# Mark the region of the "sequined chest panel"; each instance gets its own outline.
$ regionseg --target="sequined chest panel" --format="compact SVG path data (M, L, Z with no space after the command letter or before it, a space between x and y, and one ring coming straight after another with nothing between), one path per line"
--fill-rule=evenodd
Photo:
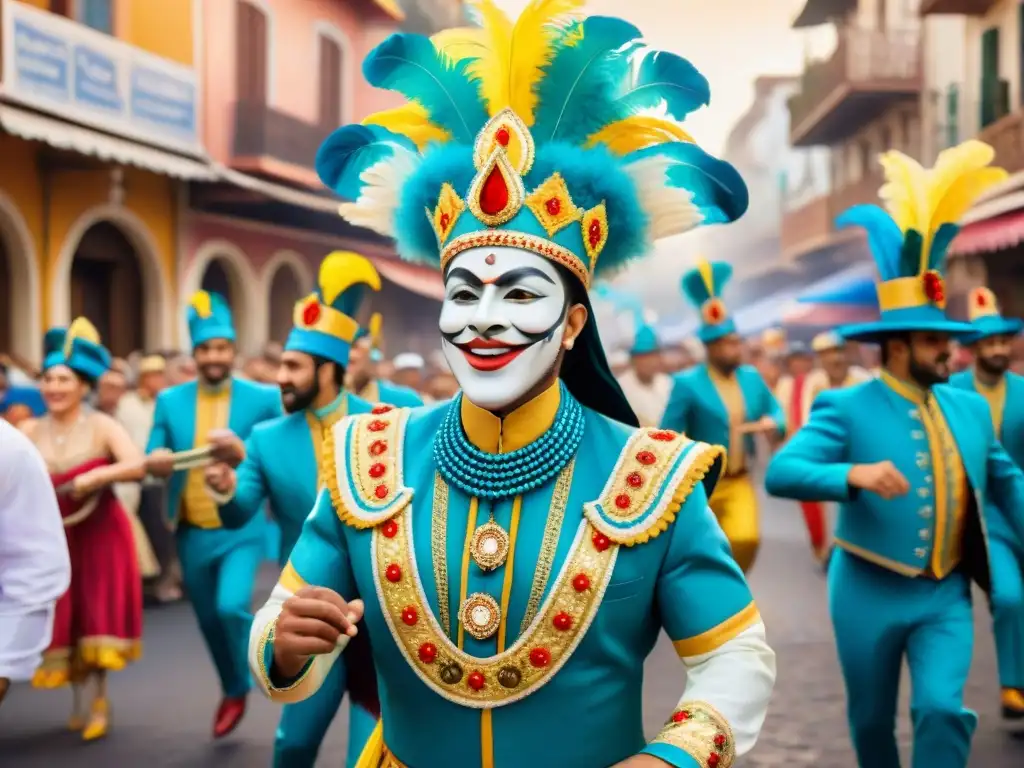
M595 618L613 572L620 547L649 539L667 527L681 501L675 491L658 493L676 480L675 488L685 488L687 473L704 466L694 453L689 462L680 462L689 447L697 445L674 433L654 430L638 432L631 438L599 500L587 505L568 553L547 594L517 639L505 651L489 657L475 657L458 648L433 612L423 587L412 536L412 490L403 484L401 456L407 412L399 410L351 418L336 425L324 453L337 458L328 462L327 481L338 514L346 524L362 529L372 528L371 546L374 584L386 624L407 662L425 684L447 700L472 708L492 708L519 701L542 687L567 663ZM337 473L344 461L352 471Z

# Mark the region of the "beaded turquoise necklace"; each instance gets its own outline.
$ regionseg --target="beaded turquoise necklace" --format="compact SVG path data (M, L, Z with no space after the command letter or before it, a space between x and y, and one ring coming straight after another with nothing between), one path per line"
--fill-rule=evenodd
M583 408L560 381L560 402L552 426L540 437L528 445L508 453L492 453L481 450L470 442L461 424L462 392L452 400L441 426L434 439L434 456L439 473L447 483L474 497L491 500L514 497L531 491L553 480L575 455L582 441L585 421Z

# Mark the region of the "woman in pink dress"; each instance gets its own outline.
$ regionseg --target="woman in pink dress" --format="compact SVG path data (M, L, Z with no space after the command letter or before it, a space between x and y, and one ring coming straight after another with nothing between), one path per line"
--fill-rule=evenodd
M46 334L41 393L49 410L46 416L20 425L47 461L64 521L72 568L71 586L56 606L53 641L32 681L37 687L56 688L71 683L75 695L69 726L89 741L106 736L109 724L106 673L122 669L141 655L142 589L130 521L111 489L112 483L141 480L145 473L142 454L121 424L85 404L95 381L110 367L111 358L92 325L81 317L67 329L53 329Z

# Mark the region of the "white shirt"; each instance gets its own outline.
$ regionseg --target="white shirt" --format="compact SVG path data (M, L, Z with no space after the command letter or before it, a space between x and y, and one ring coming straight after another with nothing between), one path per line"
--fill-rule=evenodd
M43 459L30 440L15 427L0 419L0 677L18 681L29 680L41 662L42 654L51 642L55 602L70 586L71 570L65 533L53 486Z
M637 417L642 427L655 427L660 426L661 419L667 406L672 387L672 378L666 374L657 374L649 385L642 383L637 376L634 369L630 368L618 377L619 383L629 403Z

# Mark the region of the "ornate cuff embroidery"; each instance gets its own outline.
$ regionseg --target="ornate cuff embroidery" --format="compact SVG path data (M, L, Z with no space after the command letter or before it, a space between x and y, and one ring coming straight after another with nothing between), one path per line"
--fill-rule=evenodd
M269 694L283 693L294 690L307 678L313 667L313 662L315 657L311 657L297 677L289 681L283 686L276 685L271 676L271 669L268 660L268 655L272 664L272 648L277 618L268 623L262 634L258 651L258 658L262 680Z
M704 702L682 702L668 720L665 726L652 743L661 743L676 747L686 752L700 765L709 768L730 768L735 758L735 749L732 731L728 723L722 715L710 705Z

